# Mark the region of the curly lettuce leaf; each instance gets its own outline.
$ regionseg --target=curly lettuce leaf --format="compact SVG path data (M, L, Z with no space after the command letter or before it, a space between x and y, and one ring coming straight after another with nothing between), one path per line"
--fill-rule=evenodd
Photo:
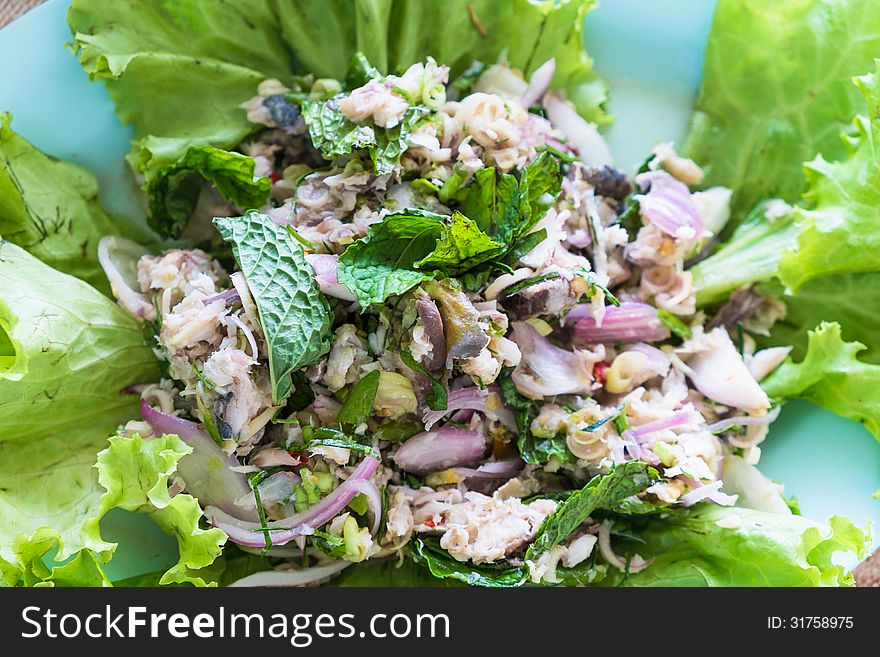
M858 342L845 342L842 337L840 324L824 322L813 331L809 331L808 346L805 357L797 363L790 359L781 365L762 382L762 386L770 397L777 400L799 397L806 399L828 410L864 424L871 433L880 440L880 365L863 362L858 356L866 347Z
M722 301L728 294L744 285L760 283L759 292L782 299L788 309L784 320L775 326L765 344L793 344L797 357L806 352L806 332L823 320L840 321L847 338L860 341L869 348L863 356L873 361L880 360L880 337L871 311L871 300L880 294L880 244L876 235L880 232L880 188L880 156L875 147L880 131L880 80L875 73L856 78L856 85L862 92L868 113L855 119L856 133L845 140L850 154L840 161L830 162L820 157L806 164L808 186L799 205L784 212L778 202L767 203L757 207L717 252L691 269L697 289L697 304L709 305Z
M178 540L179 560L158 580L160 585L182 583L205 586L215 583L209 573L199 571L212 565L221 552L227 538L221 530L215 528L201 529L198 525L203 513L197 500L188 494L168 495L168 479L175 473L180 459L191 453L193 449L172 434L151 439L112 437L107 448L98 454L97 467L99 484L104 488L98 515L87 522L86 528L98 533L99 520L109 509L118 508L145 514L165 532Z
M801 164L820 153L832 160L843 156L846 152L838 137L861 106L862 99L850 80L873 67L873 60L880 51L880 5L872 0L718 0L705 58L703 80L685 151L706 170L705 186L723 185L734 189L732 205L734 219L764 198L780 197L792 203L800 196L805 180Z
M805 356L808 344L808 332L816 327L824 320L831 318L840 324L843 339L847 341L857 341L865 344L865 350L860 353L860 358L868 362L880 363L880 325L876 320L876 308L880 307L880 272L860 272L819 278L805 284L794 297L785 297L781 284L773 282L758 287L759 292L768 296L780 298L786 303L786 316L775 323L769 336L755 336L759 346L793 346L791 356L799 361Z
M182 157L147 181L146 190L149 200L150 214L148 220L152 228L162 235L168 237L177 237L184 231L197 204L204 182L211 182L225 199L242 208L262 207L270 194L271 184L267 177L254 178L255 161L248 156L209 146L191 146Z
M13 243L0 240L0 400L0 540L0 568L7 583L30 579L34 583L53 578L71 582L79 571L98 572L85 555L73 565L60 564L82 549L92 550L101 562L112 548L86 522L100 513L101 493L94 471L95 456L106 444L108 435L119 425L137 414L138 396L123 392L131 385L154 381L159 377L158 365L139 325L110 300L80 280L50 268ZM57 570L41 570L40 561L47 552L57 548Z
M367 236L350 245L339 258L338 279L357 295L358 301L363 308L384 302L389 296L402 294L419 284L433 278L435 270L448 275L456 275L502 254L507 248L487 236L467 217L458 212L448 216L420 210L406 210L387 215L382 222L371 226Z
M329 351L332 338L331 324L333 316L327 301L317 284L314 271L305 258L303 250L286 229L275 224L268 216L252 211L241 217L214 218L214 223L222 238L231 244L234 256L247 282L256 303L267 347L274 403L278 404L292 392L292 373L317 362Z
M10 113L0 113L0 235L25 249L48 265L85 281L109 294L109 286L98 262L96 253L98 241L105 235L125 234L131 238L141 231L125 220L111 216L104 211L98 200L98 184L93 175L81 166L49 157L12 130Z
M846 140L847 157L832 163L820 155L804 167L809 184L803 200L804 207L798 210L798 237L796 245L783 253L778 276L789 291L795 292L808 282L820 276L880 270L880 79L876 72L880 65L880 61L875 63L875 72L855 79L856 86L863 92L869 115L855 117L855 133Z
M0 555L0 572L8 586L111 586L104 567L112 558L118 544L103 541L99 524L105 514L113 508L145 514L165 532L178 540L179 560L168 569L156 574L150 585L188 584L195 586L216 586L220 572L214 564L228 537L215 527L205 530L198 527L202 512L196 500L188 494L168 495L168 479L175 473L178 461L193 450L176 436L167 435L152 439L144 439L137 435L131 438L116 436L102 442L107 447L97 454L97 463L89 467L97 475L93 495L97 500L81 523L81 535L90 540L72 558L62 563L64 546L57 532L49 527L41 527L31 537L20 533L12 542L11 555ZM59 491L56 503L64 499L63 491ZM55 547L62 548L52 557L48 556Z
M831 562L835 551L848 551L862 558L867 552L868 542L866 532L844 517L834 516L825 523L814 522L803 517L712 505L703 505L688 514L645 520L625 519L615 521L615 530L639 537L625 552L621 536L614 539L615 550L622 554L637 554L653 562L641 572L625 574L611 567L602 585L647 586L736 586L745 587L780 586L853 586L853 576L842 567ZM719 520L728 527L719 526Z

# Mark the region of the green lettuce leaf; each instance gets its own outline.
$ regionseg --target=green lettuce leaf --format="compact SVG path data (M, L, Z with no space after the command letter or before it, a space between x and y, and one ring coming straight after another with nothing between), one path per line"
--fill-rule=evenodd
M553 56L557 63L554 87L563 88L585 118L602 124L609 120L604 108L608 95L583 48L582 22L595 0L456 0L449 2L410 0L245 0L236 3L189 0L157 4L149 0L120 3L113 0L73 0L67 18L74 38L70 46L91 79L105 81L122 123L134 125L135 137L128 161L149 186L196 145L231 150L261 127L248 122L241 104L255 95L258 83L273 76L289 86L300 73L342 80L355 53L362 50L381 72L396 72L431 55L458 74L479 59L492 63L505 53L511 64L529 73ZM418 112L413 112L403 126L374 137L370 150L377 171L387 170L397 159ZM340 137L336 128L327 133L326 150Z
M880 5L872 0L778 0L770 3L757 0L718 0L705 58L703 80L685 149L706 170L705 186L724 185L735 190L732 205L734 220L764 198L779 197L791 202L799 198L805 181L801 163L821 153L828 159L838 159L846 152L838 137L862 105L860 94L850 83L852 77L870 69L880 50Z
M146 238L145 234L128 221L108 215L98 202L98 186L95 177L83 167L47 156L11 129L11 114L0 112L0 236L24 248L51 267L84 280L100 290L109 293L109 286L98 262L96 252L98 242L102 236L123 234L131 238Z
M880 270L880 141L880 79L876 72L855 79L855 83L863 93L869 114L855 118L855 133L845 140L848 152L846 158L836 162L829 162L820 155L805 166L808 185L797 219L799 231L796 245L783 253L778 276L788 290L794 293L807 282L820 276ZM880 69L880 60L873 68Z
M0 420L2 445L9 445L17 441L33 442L44 436L63 435L71 429L82 431L84 427L95 427L106 437L118 424L137 414L138 396L122 392L127 386L159 380L159 369L154 355L147 344L140 325L114 303L80 280L54 270L10 242L0 240L0 357Z
M582 488L571 495L557 507L556 511L545 519L534 540L526 552L526 560L535 561L543 554L551 550L566 538L597 510L612 510L625 500L642 492L660 479L656 470L638 461L631 461L614 467L607 474L595 476Z
M597 4L592 0L356 0L326 0L316 3L305 0L277 0L277 10L283 35L293 49L300 73L310 72L319 77L342 79L355 52L363 52L371 63L384 73L397 72L432 55L437 62L451 67L451 80L463 72L477 60L492 64L504 53L510 64L529 74L551 57L556 57L557 68L552 87L563 89L585 118L603 125L610 120L606 112L607 87L597 76L584 49L582 28L585 16Z
M268 359L273 391L273 400L277 405L292 392L292 374L302 368L318 362L323 355L329 351L332 338L332 313L326 299L317 284L314 271L307 261L302 248L284 228L276 225L268 216L252 211L241 217L214 218L214 223L222 238L231 243L233 253L254 297L268 349Z
M855 118L856 134L846 139L849 156L832 164L820 157L806 164L808 185L800 204L787 213L767 210L780 206L769 203L758 206L717 252L692 268L699 305L716 304L741 286L758 283L760 292L781 299L787 307L786 317L775 326L770 337L760 340L764 345L793 344L795 357L806 353L806 331L824 320L838 321L843 327L845 338L864 343L867 348L863 358L880 362L880 336L871 311L873 299L880 294L880 244L877 237L880 232L880 192L876 182L880 177L880 157L875 146L880 130L880 80L875 73L855 79L867 106L866 115Z
M238 106L255 95L258 83L271 76L289 83L291 54L278 31L276 15L269 0L243 0L235 2L206 2L199 0L159 3L143 0L121 3L111 0L73 0L67 17L73 36L71 47L91 79L105 81L121 122L134 125L135 139L129 160L148 180L184 155L190 146L207 145L230 150L258 127L247 122L246 112Z
M860 355L861 360L880 364L880 324L876 320L876 308L880 307L880 272L863 272L856 273L822 277L806 283L794 297L786 297L781 284L774 282L757 287L762 294L783 299L786 303L786 316L775 323L769 336L755 336L760 346L793 345L791 356L800 361L807 352L808 332L820 324L824 319L833 318L841 327L843 340L862 342L866 348Z
M248 156L235 152L231 152L210 146L191 146L180 159L160 171L147 182L146 187L150 208L149 223L155 231L166 237L177 237L184 231L197 204L203 185L206 181L212 183L225 199L242 208L260 208L268 198L271 187L270 180L266 177L254 178L255 161Z
M98 514L86 523L86 529L98 534L100 518L110 509L117 508L145 514L164 531L178 540L179 559L159 580L159 585L187 583L197 586L216 585L211 571L199 572L211 566L222 550L227 538L221 530L215 528L203 529L199 527L202 511L197 500L188 494L168 495L168 480L175 472L180 459L193 451L176 436L165 435L154 439L112 437L107 448L98 454L97 466L99 483L104 489Z
M0 400L0 540L0 560L10 563L7 580L22 577L22 570L32 570L43 554L56 547L61 562L85 547L102 554L109 550L108 544L83 526L87 519L97 513L101 495L93 468L96 456L116 427L137 414L138 396L122 392L127 386L158 380L159 372L155 356L145 342L141 327L113 302L77 278L55 271L12 243L0 240Z
M771 398L782 401L789 398L801 397L833 412L860 422L880 440L880 365L863 362L858 355L866 348L859 342L843 342L840 324L823 322L813 331L809 331L808 346L804 359L796 363L790 359L781 365L762 382L762 386Z
M847 551L863 558L869 544L866 533L846 518L835 516L823 524L793 515L784 515L746 509L702 505L689 513L660 519L624 519L615 521L615 531L639 537L625 553L620 538L613 539L615 550L620 554L637 554L652 561L651 565L639 573L625 574L611 567L602 585L651 586L853 586L853 576L831 560L836 551ZM718 526L719 520L733 528Z
M795 245L798 232L794 211L782 213L767 213L770 204L761 204L755 208L716 253L690 268L696 289L697 305L704 306L724 301L732 292L744 286L773 280L777 274L783 253Z
M339 258L338 280L357 295L358 301L363 308L383 302L390 296L402 294L424 281L432 279L436 270L448 275L456 275L502 254L507 247L487 237L470 219L458 212L448 216L420 210L406 210L387 215L382 222L371 226L367 236L350 245Z

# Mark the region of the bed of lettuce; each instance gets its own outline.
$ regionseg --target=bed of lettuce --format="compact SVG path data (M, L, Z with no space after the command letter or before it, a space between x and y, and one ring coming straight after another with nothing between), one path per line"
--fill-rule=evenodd
M170 498L166 484L190 449L174 435L148 441L111 437L118 425L137 415L137 395L126 392L134 385L159 379L159 366L140 325L116 306L96 259L99 237L119 233L156 249L185 223L205 180L232 203L258 207L268 196L268 182L253 179L253 162L233 149L254 130L239 107L268 76L294 85L297 74L342 78L354 53L361 50L378 69L389 72L430 55L462 74L474 60L492 62L504 52L512 64L529 72L553 55L557 62L556 87L562 87L583 116L601 125L611 121L605 108L607 90L583 48L581 27L593 0L322 0L240 0L234 3L73 0L68 19L73 35L71 48L92 79L106 83L121 120L134 126L135 138L128 159L148 199L151 232L104 211L97 200L97 182L86 169L46 156L13 131L9 114L0 115L0 458L0 583L7 585L110 585L105 569L117 546L101 537L100 519L114 507L144 513L178 541L179 559L171 568L116 583L130 585L221 585L268 566L264 559L227 546L222 531L205 527L197 500L185 493ZM790 312L764 342L795 345L794 355L762 384L774 400L803 398L862 423L880 438L880 327L873 312L880 301L880 128L880 5L870 0L719 0L707 50L704 77L685 151L707 169L706 185L724 184L734 188L733 224L713 255L696 266L700 305L710 310L743 284L783 299ZM591 513L615 514L617 532L654 563L640 573L626 575L592 561L561 575L565 584L636 585L851 585L852 576L831 560L837 550L865 553L867 534L843 517L821 522L751 510L713 507L657 513L626 500L650 484L652 469L629 463L571 495L541 529L532 556L552 547ZM430 540L417 540L409 560L352 566L332 583L340 586L477 584L487 586L522 585L522 567L477 567L457 562ZM796 208L789 216L768 215L763 200L782 197Z

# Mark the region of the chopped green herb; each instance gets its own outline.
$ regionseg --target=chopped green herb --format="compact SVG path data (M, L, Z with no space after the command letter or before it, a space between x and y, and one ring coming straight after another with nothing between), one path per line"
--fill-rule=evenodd
M429 180L424 178L419 178L411 181L411 187L415 190L430 194L437 195L441 192L441 188Z
M341 558L346 554L346 550L343 537L334 535L316 528L310 536L311 543L318 549L329 557L334 558Z
M581 277L594 288L600 290L610 304L616 307L620 307L620 300L604 285L598 282L597 278L595 273L582 268L576 268L573 272Z
M295 228L291 225L287 225L286 228L289 234L298 242L305 248L313 251L317 250L316 245L302 237Z
M526 288L544 281L559 278L560 274L557 272L552 272L545 274L536 276L525 279L508 287L503 291L505 296L511 296Z
M623 434L623 432L631 428L626 415L625 409L625 405L622 405L618 414L614 418L614 423L615 427L619 434Z
M539 152L546 151L552 154L561 160L562 162L570 164L575 163L581 160L570 153L566 153L552 146L545 144L537 149Z
M658 319L675 335L684 340L692 338L692 329L680 319L668 311L661 309L657 311Z
M581 431L588 432L593 432L606 424L610 421L613 421L620 416L626 406L623 404L617 407L613 413L594 422L582 428Z
M338 422L342 425L356 426L366 422L370 417L375 397L377 393L381 374L378 369L367 374L351 388L337 416Z
M397 420L379 426L372 434L375 439L391 442L402 442L411 437L423 431L423 426L415 422L403 420Z
M268 522L267 517L259 489L259 483L263 481L269 474L264 470L253 474L248 479L254 495L262 532L265 538L265 545L262 552L264 556L272 546L271 532L268 526Z

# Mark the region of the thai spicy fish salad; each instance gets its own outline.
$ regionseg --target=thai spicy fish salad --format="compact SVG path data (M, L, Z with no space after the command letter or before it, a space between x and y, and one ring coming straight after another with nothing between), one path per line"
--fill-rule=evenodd
M99 256L120 305L150 328L164 369L162 381L141 387L142 419L127 423L121 436L175 434L192 447L169 488L196 496L210 522L246 551L265 554L279 570L302 572L301 582L322 580L354 562L405 555L428 565L433 573L479 584L590 583L647 568L632 517L687 513L693 506L731 506L743 495L764 511L791 513L778 487L757 472L761 443L778 411L758 384L790 351L784 346L757 350L751 333L766 333L785 307L746 289L711 316L697 310L691 264L699 260L728 220L730 192L721 186L691 193L704 173L667 143L656 147L633 178L613 167L604 139L558 93L547 90L556 64L551 59L527 79L508 65L476 66L450 84L448 68L430 58L396 75L381 75L358 55L345 82L301 77L294 88L267 78L244 107L261 130L240 149L255 162L255 175L271 180L271 200L260 211L218 205L219 196L203 193L198 209L220 233L202 249L173 248L154 255L116 236L103 239ZM735 530L740 517L723 514L716 523Z

